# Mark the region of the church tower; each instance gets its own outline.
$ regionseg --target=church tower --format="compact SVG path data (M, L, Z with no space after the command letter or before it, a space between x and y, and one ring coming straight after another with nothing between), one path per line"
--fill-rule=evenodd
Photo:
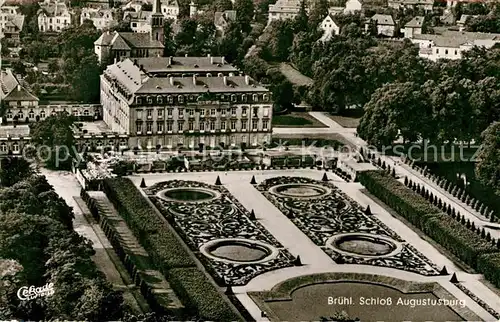
M164 41L164 17L161 11L161 0L154 0L153 9L153 11L150 20L151 28L150 37L151 35L151 40L156 40L161 42L162 44Z

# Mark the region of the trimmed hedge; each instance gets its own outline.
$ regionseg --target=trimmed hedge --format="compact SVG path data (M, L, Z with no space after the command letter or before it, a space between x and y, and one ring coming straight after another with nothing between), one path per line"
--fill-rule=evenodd
M207 280L203 272L196 268L179 268L168 271L168 279L171 286L175 289L177 294L188 310L195 310L202 319L210 321L241 321L241 319L232 309L229 303L222 298L219 292L212 283Z
M497 287L500 287L500 254L497 253L493 254L483 254L478 257L478 269L480 273L484 274L485 278L491 282Z
M375 196L408 220L418 228L424 231L424 225L429 219L439 217L446 217L446 215L439 209L431 204L421 196L409 189L384 171L373 170L358 173L358 181L364 186Z
M480 269L480 265L478 265L478 257L482 254L494 253L498 251L497 248L485 239L481 238L475 233L467 228L463 225L450 217L446 217L442 218L432 218L425 224L424 232L430 237L455 255L468 264L477 269Z
M417 193L408 188L384 171L376 170L378 171L366 171L358 174L359 182L364 186L374 195L398 213L404 217L434 240L473 268L478 269L478 256L482 254L495 253L499 251L492 244L450 217Z
M130 180L126 178L113 178L104 180L104 190L130 228L158 267L164 274L169 268L192 267L196 265L194 261L190 256L188 252L178 239L169 229L166 224L159 218L154 209Z
M216 288L207 278L204 273L197 268L196 264L182 243L170 230L166 223L157 215L155 210L135 186L128 178L112 178L104 180L104 190L141 244L148 253L153 262L162 272L181 301L192 314L197 313L203 320L222 321L241 321L239 316Z

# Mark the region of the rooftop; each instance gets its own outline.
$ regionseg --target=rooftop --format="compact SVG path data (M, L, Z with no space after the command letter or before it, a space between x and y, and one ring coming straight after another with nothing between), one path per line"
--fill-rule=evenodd
M157 94L180 93L204 93L249 92L263 92L268 90L247 76L211 77L156 77L149 77L144 73L131 60L127 60L108 66L105 74L114 79L123 86L130 92L134 94Z
M393 26L394 25L394 21L391 15L380 14L376 14L369 19L371 20L376 21L378 25L389 25Z
M423 24L425 18L422 16L417 16L415 17L405 25L405 27L414 28L420 28L424 25Z
M42 13L42 12L46 14L47 16L52 17L64 15L69 15L69 12L67 7L65 3L63 2L56 2L54 3L41 3L40 5L40 9L38 10L38 14Z
M113 33L105 32L93 43L96 45L106 46L110 46L114 49L124 50L128 50L131 48L163 48L164 46L160 41L152 40L149 33L118 32L116 31Z
M414 35L414 39L421 40L428 40L434 42L435 46L442 47L458 48L462 45L470 45L487 46L493 42L500 42L500 34L467 32L461 31L450 30L443 28L434 28L435 34L428 34Z
M28 137L30 132L29 126L27 125L18 125L15 127L11 125L4 125L0 126L0 136L1 138L12 137Z
M175 72L198 73L238 72L237 68L226 63L224 57L210 57L156 57L138 58L134 59L139 67L142 65L144 70L149 73Z

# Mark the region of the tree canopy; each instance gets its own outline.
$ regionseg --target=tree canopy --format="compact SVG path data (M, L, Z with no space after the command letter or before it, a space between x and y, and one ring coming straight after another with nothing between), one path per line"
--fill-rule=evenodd
M478 158L479 160L476 166L476 177L485 185L491 188L496 194L500 196L500 122L494 122L482 133L482 144Z

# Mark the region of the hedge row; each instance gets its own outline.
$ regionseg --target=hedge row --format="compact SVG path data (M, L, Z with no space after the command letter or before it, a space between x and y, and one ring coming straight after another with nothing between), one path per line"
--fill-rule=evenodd
M161 271L165 273L169 269L183 267L192 267L196 265L185 248L162 220L158 217L153 208L129 179L123 178L112 178L104 180L104 190L130 228Z
M115 205L119 212L154 262L167 278L172 288L186 307L189 312L195 313L205 320L218 321L231 321L240 320L238 315L210 281L206 277L204 273L197 268L195 263L182 243L170 230L166 223L156 214L155 210L130 180L126 178L112 178L104 180L104 189L109 198Z
M461 224L441 211L421 196L405 186L384 171L365 171L358 174L359 182L362 184L374 195L440 244L473 268L478 268L477 262L478 256L482 254L498 252L491 242L481 238Z
M446 215L438 208L431 204L421 196L406 187L384 171L374 170L372 171L366 171L358 173L358 178L359 182L378 198L385 203L420 229L424 231L424 225L429 219L439 217L446 217Z
M188 311L192 309L197 311L200 316L209 321L240 321L241 319L231 308L229 304L220 294L213 284L208 281L203 273L197 268L179 268L168 271L168 279L170 284L175 290L177 294L186 307Z
M440 218L431 218L426 224L423 231L431 238L450 251L462 260L473 267L479 269L477 258L482 254L493 253L498 252L497 248L490 242L482 238L472 231L451 217L444 217Z
M500 287L500 254L497 253L483 254L478 257L478 269L480 273L484 274L485 278L494 284L495 286Z

